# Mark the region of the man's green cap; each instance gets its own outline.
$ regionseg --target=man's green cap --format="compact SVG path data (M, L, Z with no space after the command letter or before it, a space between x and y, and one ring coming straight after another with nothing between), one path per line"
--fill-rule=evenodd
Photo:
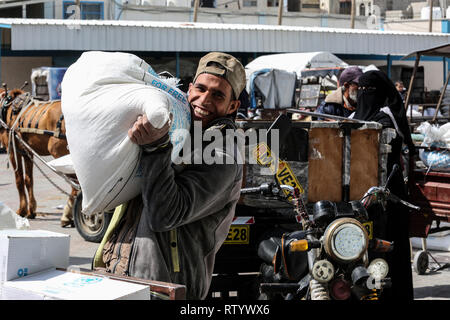
M228 54L220 52L211 52L206 55L200 59L196 74L194 78L194 84L199 74L206 73L214 75L225 78L231 86L236 99L238 99L242 91L245 87L246 83L246 79L245 72L243 65L234 57Z

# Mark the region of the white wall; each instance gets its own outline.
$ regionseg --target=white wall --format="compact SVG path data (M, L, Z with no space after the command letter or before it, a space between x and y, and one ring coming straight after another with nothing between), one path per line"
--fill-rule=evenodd
M429 20L396 20L394 21L385 21L383 26L385 31L395 31L416 32L428 32L429 28ZM434 32L441 33L442 29L442 19L434 19L432 22L432 31Z
M238 11L210 8L199 8L197 18L197 22L208 23L247 24L278 25L278 8L268 8L264 13L254 8L243 8ZM316 13L305 13L283 12L282 25L291 26L331 27L338 28L350 28L350 16L340 15L324 15L320 16ZM121 20L169 21L180 22L193 22L193 10L190 8L154 8L150 11L142 12L138 11L124 10L121 15ZM357 17L355 20L355 28L362 29L367 29L367 17Z
M444 84L443 63L442 61L422 61L418 65L424 67L424 83L426 91L436 90L440 90ZM378 67L387 65L387 62L382 60L375 60L371 61L365 60L352 60L346 59L345 62L352 65L368 65L373 64ZM414 67L414 61L392 61L392 66L403 66ZM396 79L392 79L393 81L398 80Z

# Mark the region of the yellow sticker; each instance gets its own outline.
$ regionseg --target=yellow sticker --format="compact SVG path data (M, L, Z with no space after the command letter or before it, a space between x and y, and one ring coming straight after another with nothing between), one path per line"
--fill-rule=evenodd
M363 223L363 225L365 228L368 234L370 241L373 237L373 223L374 222L371 221Z
M286 161L278 159L278 167L275 173L275 164L277 159L273 157L271 151L266 143L259 143L253 150L253 155L259 164L270 169L273 175L276 173L276 178L279 184L289 185L293 187L298 189L301 194L303 194L304 190L302 187ZM289 191L285 191L285 194L289 195Z
M276 176L277 180L280 184L289 185L293 187L298 189L299 192L303 194L304 190L293 173L288 163L282 160L279 160L279 164Z

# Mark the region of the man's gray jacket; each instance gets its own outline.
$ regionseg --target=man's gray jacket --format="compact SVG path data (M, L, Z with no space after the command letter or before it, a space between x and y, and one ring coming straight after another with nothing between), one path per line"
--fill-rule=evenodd
M187 286L187 299L204 299L209 291L216 253L226 238L234 215L236 204L239 198L242 179L242 163L236 160L241 158L236 145L230 153L225 146L214 150L216 156L222 157L224 164L190 164L179 166L172 165L171 156L172 147L170 143L167 148L148 153L143 152L141 163L145 180L142 186L142 194L130 202L124 215L116 229L103 247L103 261L107 271L146 279L182 284ZM228 118L215 120L207 130L221 130L225 135L225 129L235 129L234 124Z

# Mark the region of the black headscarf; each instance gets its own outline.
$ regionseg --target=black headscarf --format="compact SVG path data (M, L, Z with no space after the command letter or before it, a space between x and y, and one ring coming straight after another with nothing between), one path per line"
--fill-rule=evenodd
M392 113L397 123L399 129L404 137L404 142L410 149L413 144L404 106L402 99L393 82L389 79L385 73L377 70L373 70L364 73L359 79L359 85L357 107L354 117L356 119L367 121L373 121L381 123L385 127L392 127L392 122L389 116L379 109L388 106Z

